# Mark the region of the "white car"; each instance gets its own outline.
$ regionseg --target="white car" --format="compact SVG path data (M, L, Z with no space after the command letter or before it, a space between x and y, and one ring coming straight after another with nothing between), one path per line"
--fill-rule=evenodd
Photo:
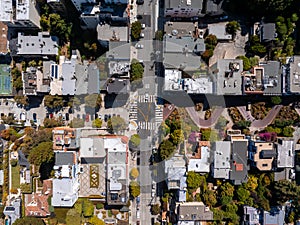
M137 43L135 46L136 49L143 49L144 47L144 45Z
M144 36L144 33L140 33L140 37L143 38L144 38L145 34Z
M145 24L141 24L143 30L144 28L145 30L146 25Z

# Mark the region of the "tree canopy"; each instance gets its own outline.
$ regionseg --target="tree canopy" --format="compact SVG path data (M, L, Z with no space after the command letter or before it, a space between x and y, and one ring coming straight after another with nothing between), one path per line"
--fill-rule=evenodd
M23 217L16 220L13 224L14 225L45 225L44 221L40 218L33 217L29 217L25 216L27 217Z
M240 26L240 24L236 21L231 21L227 23L226 26L226 31L227 33L232 35L233 37L235 36L237 31L241 29Z
M138 39L140 38L140 34L142 29L142 26L140 21L136 21L132 23L131 26L131 34L133 39Z
M132 179L136 179L139 175L139 170L136 168L132 168L130 172L130 176Z
M44 98L44 104L47 108L52 109L59 109L63 107L64 106L64 102L62 97L61 96L53 95L46 95Z
M138 182L136 181L131 181L129 185L129 189L131 196L135 198L136 197L140 195L140 186Z
M159 154L161 159L164 160L169 158L174 152L176 147L175 147L171 141L167 140L163 140L159 147Z
M98 110L101 106L102 99L100 94L91 94L86 96L85 95L84 102L86 107L91 108Z
M180 129L176 129L178 130L173 130L175 131L170 134L170 139L175 146L176 146L181 143L184 139L183 131Z
M52 149L53 143L51 142L43 142L39 144L30 151L29 158L29 162L37 166L39 166L43 163L50 163L54 158L54 153Z
M124 119L118 116L114 116L112 117L108 120L107 125L108 130L110 130L110 132L119 132L125 130L127 127L127 125Z
M131 82L141 80L143 77L144 72L144 68L140 62L134 59L133 59L130 66L130 80Z
M133 134L130 139L130 145L135 148L136 148L140 145L141 139L139 135L137 134Z
M99 118L97 118L93 121L92 126L92 127L97 128L101 128L102 126L102 120Z

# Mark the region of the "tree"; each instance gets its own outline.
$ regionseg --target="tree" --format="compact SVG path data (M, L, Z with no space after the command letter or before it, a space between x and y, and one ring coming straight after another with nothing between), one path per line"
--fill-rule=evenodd
M84 101L86 107L89 108L95 109L97 110L99 109L101 105L102 99L100 94L93 94L85 96Z
M279 96L272 96L271 99L272 104L275 105L279 105L282 101L281 97Z
M161 209L159 204L153 204L155 205L151 205L151 213L152 215L156 215L160 214Z
M155 33L155 40L162 41L163 41L163 38L164 34L162 30L157 30Z
M237 31L241 29L240 26L240 24L236 21L231 21L227 23L226 26L226 31L229 35L230 33L234 38L236 35Z
M209 59L213 56L213 50L212 49L208 49L204 51L201 56L202 56L202 58L206 63L207 65L209 63Z
M130 175L131 179L136 179L139 175L139 170L136 168L132 168L130 172Z
M94 215L94 206L92 202L88 199L84 199L82 203L82 208L83 216L86 217L90 217Z
M69 38L71 31L71 25L66 23L64 19L61 18L59 14L53 13L49 15L48 20L50 34L54 36L57 36L63 43L69 40Z
M23 89L23 84L22 77L18 77L14 80L13 81L13 87L18 91Z
M94 216L90 218L89 223L91 223L93 225L105 225L105 222L97 217L98 216Z
M131 181L129 185L129 187L130 195L135 198L136 197L140 195L140 186L138 182L136 181Z
M117 132L125 130L127 127L127 125L124 119L120 117L116 116L111 117L108 121L107 124L108 131L109 129L110 131L111 132Z
M80 225L81 223L81 216L77 211L76 209L72 208L69 210L68 211L66 215L66 225Z
M45 118L43 122L45 128L51 128L61 126L63 125L63 122L61 118L56 119L54 118Z
M247 128L251 126L251 121L245 120L241 120L235 123L235 124L239 129L243 129Z
M234 186L229 183L230 182L226 182L222 184L220 188L221 192L221 196L228 196L233 197L234 195Z
M33 217L29 217L25 216L27 217L23 217L16 220L13 224L14 225L45 225L44 221L40 218Z
M245 183L245 188L250 191L254 192L256 189L258 185L258 181L257 177L253 176L255 175L250 175L246 184Z
M222 206L226 205L232 202L233 197L232 196L228 196L224 195L226 196L221 196L220 201Z
M176 146L181 143L184 139L184 136L182 130L178 130L180 129L176 130L173 130L175 131L171 133L170 136L172 143Z
M209 141L214 142L220 139L219 138L217 131L216 133L216 130L209 128L207 129L201 129L201 139L204 141Z
M141 140L140 136L137 134L133 134L130 139L130 146L134 147L135 148L139 147Z
M136 21L132 23L131 26L131 35L133 39L138 39L140 38L140 34L142 29L142 26L140 21Z
M23 106L28 106L29 105L28 98L27 96L20 96L16 95L15 97L14 95L14 100L15 100L17 104L19 104Z
M197 189L199 187L203 187L201 188L206 189L206 178L203 176L202 176L198 173L191 171L189 173L188 171L187 178L187 187L188 189L193 191Z
M241 55L243 56L237 56L236 59L240 59L243 60L243 70L246 71L250 70L252 66L251 65L249 58L246 58L248 57Z
M227 125L229 121L223 116L220 116L217 122L215 127L218 129L223 130Z
M84 127L84 120L79 118L73 118L73 120L71 121L69 125L71 126L69 127L76 128Z
M29 67L36 67L37 65L36 61L35 60L31 60L28 64Z
M204 39L206 45L209 45L210 48L211 46L213 50L214 48L217 44L217 37L215 35L211 34L209 34L205 39L205 41Z
M102 126L102 120L99 118L97 118L93 121L92 126L92 127L97 128L101 128Z
M282 132L283 134L283 136L288 137L293 137L293 135L294 131L295 131L293 127L287 126L289 127L284 127Z
M277 204L282 204L288 201L295 199L297 199L300 193L300 189L295 182L287 181L289 180L281 180L277 182L275 182L274 189L274 196L277 201Z
M141 80L143 78L144 68L140 62L135 59L133 59L130 66L130 80L131 82Z
M240 202L245 203L245 202L250 196L250 191L246 190L243 186L239 186L239 187L236 193L237 194L237 198Z
M175 150L175 145L174 147L173 143L168 140L163 140L159 147L159 154L161 159L163 160L167 159L173 154Z
M205 205L210 207L216 205L217 201L215 192L211 190L208 190L204 192L203 196L203 200Z
M63 107L64 106L64 102L62 97L61 96L53 95L55 96L51 95L46 95L44 98L44 104L47 108L52 109L59 109Z
M29 158L29 162L34 165L39 166L43 163L49 163L53 161L54 159L54 153L52 149L53 143L51 142L43 142L39 144L30 151Z

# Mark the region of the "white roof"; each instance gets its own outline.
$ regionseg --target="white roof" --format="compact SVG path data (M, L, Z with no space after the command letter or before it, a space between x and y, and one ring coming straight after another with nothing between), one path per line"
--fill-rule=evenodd
M1 0L0 3L0 21L7 22L12 20L12 13L13 9L12 0Z

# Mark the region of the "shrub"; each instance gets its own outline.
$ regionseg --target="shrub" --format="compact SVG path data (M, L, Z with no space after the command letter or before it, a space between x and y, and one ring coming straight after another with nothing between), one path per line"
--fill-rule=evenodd
M103 209L104 207L105 206L101 203L97 203L96 205L96 209Z
M11 166L13 167L17 166L18 160L16 159L12 159L11 162Z

